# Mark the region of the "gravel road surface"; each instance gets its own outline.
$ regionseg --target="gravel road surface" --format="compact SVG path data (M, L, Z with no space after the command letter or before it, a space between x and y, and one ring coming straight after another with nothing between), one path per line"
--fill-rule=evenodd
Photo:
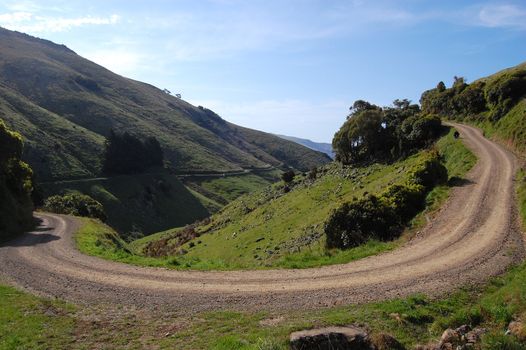
M421 292L431 295L439 295L453 290L463 285L483 282L489 277L502 273L509 265L522 259L525 253L522 234L519 228L514 196L514 177L516 170L516 157L500 146L484 138L480 131L470 126L455 124L464 142L479 158L477 165L468 174L466 183L453 189L452 194L446 205L417 236L399 249L346 264L299 270L232 271L222 272L180 271L132 266L84 255L76 250L72 237L79 224L75 218L45 213L35 214L43 220L40 227L0 247L0 276L7 281L39 295L52 296L87 305L97 303L180 311L184 313L215 309L266 310L287 310L301 308L315 308L393 298Z

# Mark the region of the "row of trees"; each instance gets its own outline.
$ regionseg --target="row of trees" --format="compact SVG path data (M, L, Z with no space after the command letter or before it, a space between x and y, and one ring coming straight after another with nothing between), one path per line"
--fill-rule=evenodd
M10 236L30 227L32 223L32 213L33 207L31 198L31 194L33 189L32 172L31 168L25 163L21 161L23 147L23 143L21 135L8 129L4 122L0 119L0 240L4 239Z
M332 142L333 148L336 154L336 160L340 161L345 164L354 164L372 161L387 161L399 158L428 145L433 142L442 131L440 118L435 115L424 115L421 111L419 106L405 99L393 101L393 106L383 108L362 100L356 101L350 109L351 112L346 121L335 135Z
M491 79L477 81L468 85L463 77L454 77L454 81L451 88L447 88L443 82L439 82L436 88L426 91L422 94L420 102L424 113L436 114L442 116L450 118L459 118L470 116L475 116L480 114L486 112L491 121L497 121L505 115L517 102L520 98L526 94L526 70L517 70L500 74L496 77Z
M102 172L109 175L124 174L129 174L140 173L151 168L163 166L163 153L160 145L158 141L155 137L146 138L144 141L126 132L122 134L118 134L111 130L109 135L106 140L104 154L103 152Z

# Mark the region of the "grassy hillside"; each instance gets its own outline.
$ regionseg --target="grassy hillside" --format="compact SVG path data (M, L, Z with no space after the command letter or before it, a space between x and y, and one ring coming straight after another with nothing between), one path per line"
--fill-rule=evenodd
M178 230L169 231L146 238L133 243L134 252L148 252L155 255L156 249L164 250L163 246L172 248L169 255L177 255L170 263L185 267L196 268L232 268L249 267L254 268L277 267L307 267L346 262L396 247L400 241L388 242L370 241L365 245L344 251L326 249L323 224L333 209L340 207L341 203L363 197L367 193L379 193L389 185L405 182L411 168L422 160L423 152L402 161L389 165L376 164L362 168L343 167L336 164L324 167L316 179L312 180L307 176L297 177L289 193L284 193L283 184L277 184L262 191L241 197L213 216L209 222L196 228L198 237L179 247L175 244L179 238ZM450 134L442 139L437 145L440 152L445 156L446 166L452 176L462 176L474 163L474 157L463 145ZM430 193L428 207L444 199L447 194L447 188L442 186Z
M108 217L107 223L122 233L127 233L133 231L148 234L171 227L184 225L205 217L209 215L209 211L206 207L206 199L199 198L187 189L175 176L165 173L153 174L127 175L85 181L80 180L76 181L57 182L44 186L46 195L76 192L87 194L102 204Z
M509 68L484 78L477 80L470 84L466 84L463 80L456 81L450 89L432 89L427 91L422 95L421 102L424 110L440 114L444 117L474 124L482 128L487 136L495 138L521 153L526 152L526 62L513 67Z
M273 169L254 172L234 176L189 176L183 178L183 183L191 189L196 191L222 205L224 205L245 194L259 190L279 180L281 171Z
M108 219L107 223L124 236L135 235L147 235L174 227L179 227L205 218L218 211L229 202L242 195L267 186L279 178L280 170L271 170L258 173L250 173L234 176L193 176L185 177L180 180L177 176L166 171L134 175L123 175L106 178L98 178L87 180L69 180L46 183L42 186L45 198L51 195L77 192L86 194L103 204Z
M238 127L225 121L207 108L193 106L150 85L119 76L79 56L64 46L0 28L0 118L5 119L8 125L19 130L28 141L24 157L35 170L40 180L92 177L99 173L100 165L99 159L104 138L112 128L121 132L127 131L141 137L155 136L161 144L167 160L180 172L233 171L245 168L263 168L269 166L290 166L303 170L329 161L326 156L291 142L285 141L273 135Z
M361 246L346 250L326 250L323 224L331 211L345 201L361 197L366 193L378 193L390 184L404 182L412 166L425 157L422 152L403 161L388 165L375 164L365 168L351 168L332 164L323 169L315 180L300 176L295 180L296 184L289 192L284 193L283 184L279 183L239 198L228 205L222 210L196 227L194 233L190 227L167 230L137 240L125 246L124 251L118 247L109 252L98 253L105 258L144 265L165 266L170 268L199 269L219 269L289 267L301 268L346 262L395 248L411 235L411 230L399 240L384 242L372 240ZM475 162L474 156L451 133L439 140L436 147L442 155L451 177L461 177ZM448 195L448 186L439 186L427 195L427 209L413 220L412 227L417 227L425 223L424 216L437 208ZM177 244L180 235L190 233L197 237L182 245ZM94 251L89 245L81 245L79 249L90 254ZM152 253L164 253L157 257L145 256L145 251ZM110 232L110 228L100 228L100 232Z
M491 121L489 112L485 112L478 116L466 116L469 121L475 120L479 126L483 128L488 136L497 138L523 155L526 151L526 62L513 67L509 68L480 80L490 87L497 86L503 86L509 88L508 95L512 90L514 98L510 99L508 110L501 118L496 121Z

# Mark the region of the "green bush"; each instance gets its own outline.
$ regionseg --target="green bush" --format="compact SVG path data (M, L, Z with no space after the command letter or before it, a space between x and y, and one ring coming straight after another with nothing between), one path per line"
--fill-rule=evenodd
M105 221L106 217L102 204L87 195L76 193L72 194L68 194L63 196L57 195L49 197L44 201L44 210L46 210L54 213L81 216L95 218Z
M517 71L510 74L504 74L489 83L486 89L485 96L491 111L490 118L494 121L498 120L511 110L517 101L526 94L526 71Z
M390 239L387 237L394 232L398 232L400 228L400 223L393 207L382 197L377 197L373 195L369 195L368 197L354 202L345 203L333 212L324 227L327 239L326 243L329 248L350 248L366 242L370 238L378 238L384 240Z
M281 176L282 180L286 183L289 183L293 181L296 175L294 171L295 170L290 170L281 174Z
M23 143L21 135L8 129L2 120L0 120L0 228L0 241L29 228L32 223L32 214L33 206L31 198L31 194L33 189L32 180L33 174L31 168L25 163L20 160L23 149Z
M424 158L411 172L408 181L403 184L392 185L378 196L370 195L354 202L347 202L332 212L324 226L327 247L344 249L354 247L363 243L370 239L391 240L398 236L406 223L414 217L424 207L426 194L437 184L447 182L447 171L441 162L437 152L431 151L426 154Z
M415 184L425 186L426 192L429 191L438 184L447 182L448 178L447 170L442 163L440 155L435 151L429 151L424 157L423 161L413 168L410 174L410 178L409 182Z
M401 222L406 222L410 219L424 207L425 203L425 187L418 184L407 184L403 185L393 185L389 187L383 195L385 199L394 210L397 216Z
M436 115L428 115L421 113L419 106L407 100L394 100L393 106L381 108L363 101L355 102L347 119L335 135L332 142L332 146L336 153L336 160L346 164L355 164L373 161L390 161L407 155L415 151L426 147L433 142L442 132L441 119Z

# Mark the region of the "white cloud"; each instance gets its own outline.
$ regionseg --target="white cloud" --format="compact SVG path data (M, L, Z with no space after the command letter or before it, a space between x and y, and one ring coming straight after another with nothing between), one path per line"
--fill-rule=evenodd
M0 24L7 25L15 24L23 22L26 22L31 20L33 16L31 13L27 12L14 12L12 13L0 14Z
M7 9L13 12L35 12L41 10L41 6L32 1L20 1L20 0L15 2L7 3L4 5Z
M12 12L8 13L0 14L0 25L8 29L31 33L52 32L59 32L66 31L72 28L89 25L108 25L117 24L120 20L120 16L115 14L107 17L97 17L89 16L69 18L59 17L54 17L35 15L30 12Z
M505 4L503 5L486 5L481 8L478 13L478 21L480 25L493 28L500 27L504 27L520 29L526 29L526 10L513 5Z

